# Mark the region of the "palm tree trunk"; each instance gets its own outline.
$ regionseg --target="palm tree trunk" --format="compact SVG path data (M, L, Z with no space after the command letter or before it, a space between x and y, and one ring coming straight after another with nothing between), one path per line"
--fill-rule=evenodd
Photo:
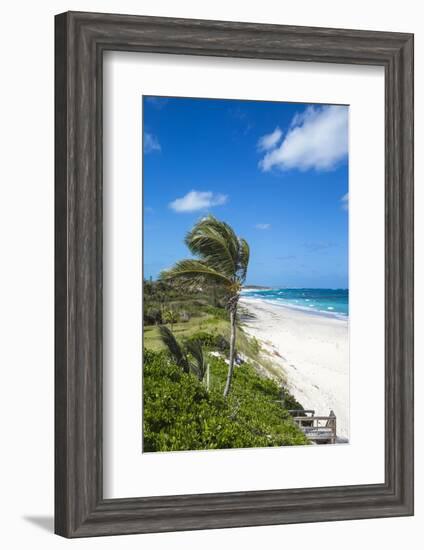
M224 391L224 397L228 397L227 396L230 390L233 373L235 356L236 331L236 317L237 303L235 306L231 307L230 314L230 322L231 330L230 345L229 366L226 384Z

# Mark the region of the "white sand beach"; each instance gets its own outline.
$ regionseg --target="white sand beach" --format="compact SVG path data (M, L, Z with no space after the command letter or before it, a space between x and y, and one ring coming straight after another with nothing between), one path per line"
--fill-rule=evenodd
M249 316L243 317L242 326L247 333L261 341L263 349L271 356L274 366L281 368L286 378L289 390L305 409L313 409L317 415L327 416L332 409L337 417L337 434L343 441L349 438L349 358L348 321L334 316L321 315L274 304L264 300L241 296L240 305L248 310Z

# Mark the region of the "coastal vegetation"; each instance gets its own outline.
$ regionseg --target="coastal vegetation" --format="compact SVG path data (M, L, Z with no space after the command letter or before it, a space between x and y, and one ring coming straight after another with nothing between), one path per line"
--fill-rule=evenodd
M144 349L144 404L143 435L145 452L259 447L293 445L303 445L308 443L304 435L294 423L286 409L278 402L281 397L281 388L272 380L259 376L251 364L247 364L235 369L232 390L227 398L223 398L223 388L226 382L228 365L221 357L208 356L210 371L210 389L195 375L182 369L167 351L152 351ZM286 404L293 409L299 406L290 396Z
M273 369L271 360L265 358L258 340L246 335L241 325L244 313L237 305L246 276L249 258L249 248L247 242L237 236L229 225L209 216L200 220L188 234L185 241L191 252L197 259L182 260L161 275L158 281L144 281L143 439L145 451L165 451L299 445L308 443L303 433L293 421L289 410L302 408L287 390L280 372Z

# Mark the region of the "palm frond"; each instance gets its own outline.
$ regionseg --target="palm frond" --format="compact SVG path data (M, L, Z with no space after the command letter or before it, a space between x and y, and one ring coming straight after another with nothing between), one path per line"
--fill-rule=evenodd
M159 277L163 280L168 280L179 279L191 287L198 287L208 283L217 283L223 286L228 286L232 284L232 282L230 278L199 260L186 259L178 262L171 268L162 272Z
M232 228L224 222L218 220L210 214L199 221L187 235L185 240L186 244L192 253L200 257L204 263L229 277L233 277L237 269L238 245L237 237Z
M239 278L242 283L245 281L246 277L250 254L250 249L248 244L246 240L242 238L238 238L239 245L238 262L237 269Z
M186 372L189 372L189 366L187 358L183 350L170 329L164 325L160 325L159 328L160 336L162 341L167 348L171 356L176 364L180 367Z
M196 340L188 341L186 345L187 350L191 355L193 359L189 363L191 368L197 376L200 381L202 381L206 373L207 369L207 361L205 355L204 355L202 346L200 342Z

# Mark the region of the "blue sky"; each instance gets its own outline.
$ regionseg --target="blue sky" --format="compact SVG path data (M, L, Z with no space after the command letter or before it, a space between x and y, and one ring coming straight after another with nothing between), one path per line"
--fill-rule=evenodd
M294 103L150 97L143 96L143 107L144 278L156 278L160 271L172 265L175 261L190 256L183 242L184 236L197 220L208 213L231 224L237 233L249 242L251 253L247 283L286 287L348 288L348 108L344 106L329 106Z

